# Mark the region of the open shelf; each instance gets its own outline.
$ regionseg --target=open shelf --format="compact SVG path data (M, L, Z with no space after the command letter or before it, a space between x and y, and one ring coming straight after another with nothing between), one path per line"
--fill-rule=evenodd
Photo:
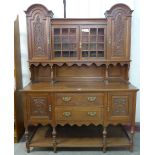
M100 126L100 125L96 127L92 125L88 126L81 126L81 127L65 125L66 126L60 126L58 125L56 129L57 133L56 139L57 145L57 147L88 147L93 147L97 148L98 147L102 148L104 144L103 145L102 126ZM121 126L111 126L107 128L107 147L126 147L130 146L129 139L127 135L124 131ZM53 146L52 141L52 128L49 126L40 126L37 130L30 143L30 147L51 147Z

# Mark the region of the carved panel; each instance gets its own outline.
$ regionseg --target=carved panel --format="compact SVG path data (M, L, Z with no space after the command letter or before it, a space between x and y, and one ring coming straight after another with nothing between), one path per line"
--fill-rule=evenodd
M45 40L44 35L44 30L45 28L43 23L41 23L41 19L39 15L36 17L36 21L33 23L34 33L34 55L37 56L45 56L46 54L45 48L44 45Z
M125 37L124 39L125 30L124 32L125 28L124 20L122 14L123 13L118 13L114 20L113 21L113 36L112 45L113 43L112 48L113 48L112 51L112 56L123 56L124 54L124 41Z
M107 106L108 118L109 123L120 123L124 122L128 123L129 122L131 118L130 119L132 112L132 107L133 101L132 103L133 97L131 92L125 92L121 91L123 92L109 92L108 95L108 102Z
M31 102L30 115L33 116L47 116L48 114L48 105L47 98L39 97L41 98L33 97L31 98Z
M121 115L125 116L129 114L128 99L126 96L121 97L115 96L113 96L112 101L112 105L113 103L112 108L112 115L115 116L123 116Z
M27 22L28 40L29 59L41 59L46 60L50 59L50 39L51 41L50 34L50 19L53 14L52 12L47 10L47 8L42 5L38 4L36 4L31 6L25 11L27 18Z
M115 4L110 10L106 12L107 22L107 51L108 59L117 60L122 60L124 59L129 60L130 58L130 42L131 36L130 38L131 28L131 17L132 11L127 5L123 4Z
M42 124L47 124L49 123L50 125L52 118L52 105L50 95L47 93L31 92L30 94L30 92L25 96L27 96L26 99L26 111L25 115L27 120L25 121L29 124L39 124L37 123L44 125Z

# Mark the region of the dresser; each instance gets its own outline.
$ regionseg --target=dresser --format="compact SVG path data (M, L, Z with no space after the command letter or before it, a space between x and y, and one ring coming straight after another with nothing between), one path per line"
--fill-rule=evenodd
M81 147L88 148L98 148L105 152L108 147L124 147L129 148L132 152L134 144L135 121L136 95L138 89L129 82L130 54L131 24L131 17L132 11L126 4L117 4L113 6L109 10L105 12L105 18L72 19L64 18L53 18L53 12L48 10L46 7L40 4L33 4L25 11L27 20L29 67L31 74L31 83L22 89L24 101L24 120L26 144L27 152L30 152L30 147L48 147L55 152L59 148L67 148L72 147L77 148ZM130 126L130 130L126 130L125 125Z

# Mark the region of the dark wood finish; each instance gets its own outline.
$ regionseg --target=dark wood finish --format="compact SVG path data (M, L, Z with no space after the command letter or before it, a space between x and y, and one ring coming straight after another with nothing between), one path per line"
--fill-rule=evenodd
M30 147L52 147L55 153L58 147L101 147L105 153L107 147L117 147L122 146L127 147L133 150L133 139L135 128L135 119L136 97L137 88L130 84L128 75L130 64L130 40L131 18L132 10L127 6L123 4L115 4L110 10L106 12L106 18L92 19L55 19L50 17L51 11L48 11L44 6L36 4L29 7L26 13L27 17L29 56L29 62L31 74L31 83L26 86L22 91L25 99L24 110L26 134L26 144L28 153ZM130 126L130 135L127 134L125 129L121 130L116 127L110 128L111 124L116 126L119 124ZM33 125L37 126L38 124L42 125L32 137L27 126ZM91 132L96 130L97 135ZM124 135L120 138L118 135ZM116 137L115 133L119 133ZM91 130L92 126L95 129Z
M27 97L26 101L27 101L26 107L27 109L27 120L29 120L29 122L37 123L44 122L50 122L51 118L51 114L52 104L50 98L50 96L48 94L44 93L35 93L31 94L28 94Z
M27 21L28 39L28 40L29 60L37 59L41 59L46 60L50 58L50 41L51 39L49 34L50 30L50 19L53 15L53 13L52 12L47 10L47 8L42 5L38 4L37 5L33 5L26 10L25 12L27 16Z
M14 73L15 83L14 100L14 142L18 142L23 134L24 132L24 126L23 109L23 102L21 92L18 90L23 88L22 79L21 61L20 46L19 26L19 22L18 15L16 19L14 22Z
M131 36L130 38L131 28L131 17L132 11L127 5L123 4L116 4L109 10L105 13L105 14L107 18L107 39L107 49L108 59L115 60L121 60L121 59L125 60L129 60L130 58L130 42Z
M132 112L133 101L132 100L133 98L132 94L133 96L132 92L109 92L108 95L108 103L107 107L108 117L108 121L113 122L111 121L116 121L116 122L121 120L123 122L131 122Z

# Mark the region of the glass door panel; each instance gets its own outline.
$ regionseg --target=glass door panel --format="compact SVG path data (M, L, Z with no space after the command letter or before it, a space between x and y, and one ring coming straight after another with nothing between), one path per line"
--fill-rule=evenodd
M53 51L54 55L53 53L54 58L63 58L61 57L67 58L72 57L70 58L75 58L79 55L77 54L78 44L78 29L77 27L67 26L65 25L64 27L58 26L56 26L54 27L52 33L53 31Z
M94 27L90 25L91 26L81 26L80 33L81 37L80 35L80 41L81 57L84 58L97 58L104 57L104 28L101 28L101 26L97 26L95 25Z

